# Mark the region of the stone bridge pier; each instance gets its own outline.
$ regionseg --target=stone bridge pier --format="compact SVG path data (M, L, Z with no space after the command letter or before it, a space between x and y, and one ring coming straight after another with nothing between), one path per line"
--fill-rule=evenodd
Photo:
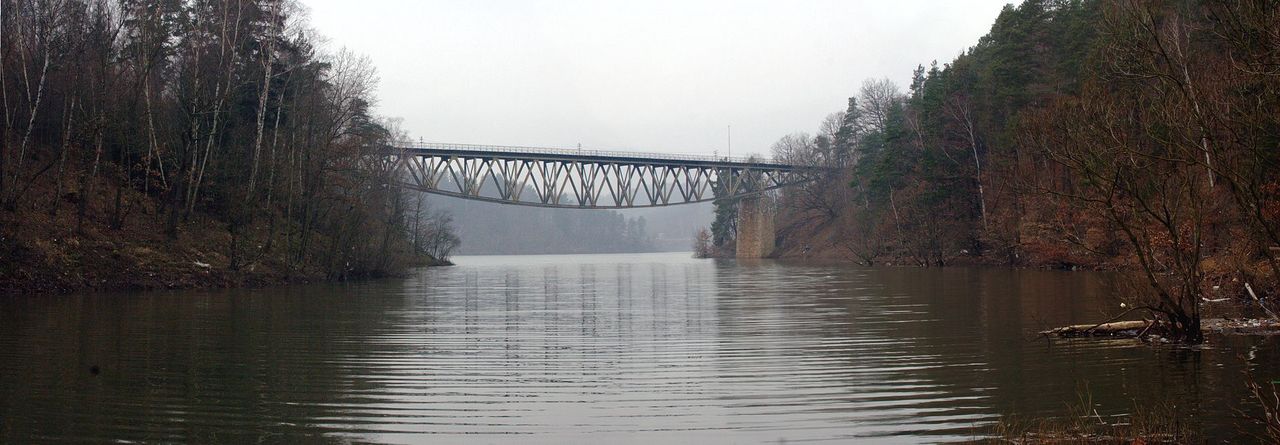
M739 201L737 210L738 214L736 249L736 257L740 259L755 258L765 258L771 256L775 249L775 233L773 207L767 198L758 195L744 198Z

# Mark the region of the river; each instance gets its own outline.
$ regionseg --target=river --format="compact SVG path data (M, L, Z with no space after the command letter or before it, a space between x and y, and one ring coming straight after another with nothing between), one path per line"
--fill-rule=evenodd
M149 442L606 443L787 443L815 441L885 443L949 442L982 436L1003 413L1029 417L1061 416L1085 397L1103 419L1159 405L1171 406L1214 440L1239 440L1245 366L1263 378L1276 378L1280 365L1277 337L1216 337L1196 348L1138 346L1129 341L1046 342L1030 333L1045 327L1100 320L1110 309L1107 274L975 268L875 268L782 261L697 260L683 253L667 254L460 257L454 267L420 269L408 278L339 285L312 285L243 290L153 292L9 298L0 302L0 442L107 441Z

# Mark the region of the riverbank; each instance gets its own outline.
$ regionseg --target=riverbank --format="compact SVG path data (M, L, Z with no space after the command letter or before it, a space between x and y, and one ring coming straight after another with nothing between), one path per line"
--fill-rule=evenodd
M96 291L254 287L326 281L336 281L397 275L412 267L452 264L425 255L411 256L399 249L379 267L348 265L334 274L329 258L313 254L290 258L290 231L297 231L296 226L281 227L272 234L261 225L250 237L256 240L250 247L241 241L241 260L234 267L228 254L233 243L226 219L200 211L193 212L186 222L179 225L176 238L164 234L163 217L155 199L130 188L120 188L121 216L116 217L115 185L102 180L95 189L104 190L87 202L83 220L77 216L78 195L67 193L58 205L0 210L0 295L43 294ZM313 233L310 242L320 246L329 243L323 236Z
M886 235L879 235L863 240L851 233L848 226L856 223L841 219L828 221L823 219L803 218L793 214L782 213L775 224L779 229L778 244L773 256L779 258L837 260L867 265L942 266L971 266L975 265L1060 270L1116 270L1124 267L1115 257L1103 257L1083 249L1073 249L1064 242L1050 246L1030 239L1022 246L1019 253L1012 256L1000 255L996 252L981 252L965 249L916 255L898 246Z
M292 266L281 255L268 253L238 270L231 269L226 255L217 248L229 242L226 234L210 229L206 223L182 229L177 240L172 241L145 226L133 225L108 233L93 228L80 233L62 225L41 225L39 230L26 230L16 233L6 230L0 234L0 256L6 258L0 266L0 295L31 294L53 294L88 291L180 289L253 287L326 281L339 281L361 277L330 277L317 268ZM409 266L445 266L453 263L426 257Z
M779 228L778 245L771 257L783 259L806 259L848 262L852 264L929 267L964 266L984 266L1029 269L1077 271L1128 271L1141 270L1131 249L1119 244L1109 251L1101 251L1068 241L1060 235L1055 238L1044 228L1034 236L1026 236L1014 253L986 249L954 249L926 254L914 252L883 237L860 237L852 233L847 220L827 221L799 218L795 214L779 214L776 224ZM1259 297L1273 306L1272 298L1280 292L1268 278L1271 270L1265 259L1243 253L1238 249L1206 249L1201 265L1206 298L1216 301L1225 299L1256 306Z

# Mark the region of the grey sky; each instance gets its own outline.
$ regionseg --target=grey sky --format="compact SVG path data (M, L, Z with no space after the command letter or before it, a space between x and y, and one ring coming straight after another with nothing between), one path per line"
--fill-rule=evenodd
M519 145L571 146L685 153L725 153L726 126L731 124L734 154L765 153L774 140L792 131L814 131L825 114L841 110L866 77L888 77L905 89L914 66L936 60L946 63L985 34L1007 0L925 1L443 1L301 0L311 8L311 25L330 38L333 49L343 46L371 57L381 77L378 114L403 118L411 135L431 141Z

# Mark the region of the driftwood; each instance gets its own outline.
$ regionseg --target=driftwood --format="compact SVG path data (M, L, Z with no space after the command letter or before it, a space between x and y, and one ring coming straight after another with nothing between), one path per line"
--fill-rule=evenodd
M1137 321L1124 321L1096 324L1084 324L1061 327L1041 332L1042 335L1064 338L1093 337L1138 337L1152 325L1150 321L1139 320Z
M1040 332L1044 336L1063 338L1102 337L1123 337L1127 338L1140 337L1152 332L1161 332L1164 322L1157 322L1153 325L1151 321L1141 320L1137 321L1124 321L1095 324L1074 325L1056 328ZM1204 319L1201 326L1202 331L1206 333L1248 335L1280 335L1280 320L1274 319Z

